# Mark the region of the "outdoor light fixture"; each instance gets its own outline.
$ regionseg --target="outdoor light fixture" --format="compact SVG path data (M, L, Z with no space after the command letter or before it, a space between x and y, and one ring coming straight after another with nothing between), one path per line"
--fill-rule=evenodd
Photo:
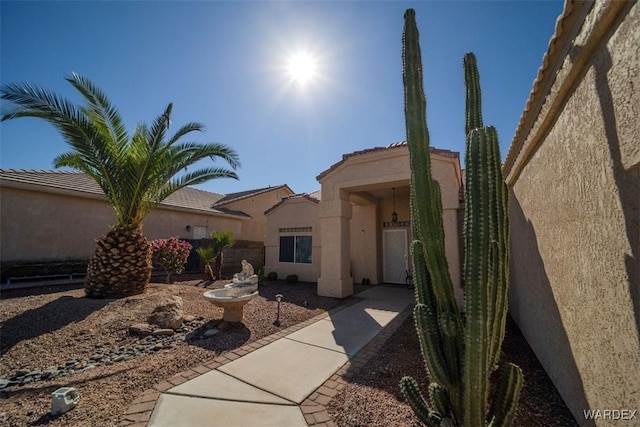
M393 205L394 209L392 215L392 222L395 223L398 221L398 214L396 213L395 196L395 187L392 188L393 194Z
M186 231L191 231L192 227L189 225L186 226Z
M276 297L277 303L277 317L273 324L276 326L280 326L281 324L279 320L280 310L280 303L283 297L283 295L281 294L276 294L275 299Z

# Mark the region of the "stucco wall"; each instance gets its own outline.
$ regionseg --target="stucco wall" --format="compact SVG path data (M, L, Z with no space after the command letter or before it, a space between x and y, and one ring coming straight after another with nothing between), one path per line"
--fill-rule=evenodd
M583 410L640 410L640 285L639 281L640 199L640 12L636 3L616 2L596 2L584 21L576 24L577 34L566 54L557 59L561 66L531 129L513 142L523 146L516 158L515 150L507 160L507 181L511 189L511 267L510 312L580 425L609 425L610 420L586 421ZM638 425L638 414L634 422L619 425Z
M88 259L93 253L95 239L103 236L116 221L115 213L105 200L94 198L89 198L27 190L3 186L1 190L0 216L1 262L24 261L48 261L70 259ZM186 225L197 226L208 226L210 230L214 228L229 229L241 237L243 223L250 220L244 220L192 213L160 207L150 213L144 224L144 233L149 240L174 236L185 238L192 238L192 232L186 230Z
M242 239L252 241L263 242L266 235L266 219L264 212L279 202L285 197L289 196L293 193L286 187L282 187L245 199L240 200L236 202L228 203L225 207L235 210L241 211L251 216L251 220L243 222L242 233Z
M106 203L101 201L62 195L29 191L6 187L2 187L0 195L0 235L1 243L0 254L2 262L15 261L39 261L73 259L88 259L94 251L94 239L105 234L116 221L113 209Z
M290 274L297 274L300 281L316 282L320 272L321 254L321 242L318 218L319 205L304 198L293 198L286 201L267 215L267 236L265 240L265 273L276 272L279 278L283 279ZM312 227L312 264L292 263L279 263L279 228L299 228L301 227Z
M377 214L378 210L377 206L373 204L353 206L350 231L351 245L351 264L352 276L355 283L361 283L364 278L368 278L371 284L376 284L380 283L382 278L381 273L377 250L380 233L380 222Z
M143 230L146 237L150 240L175 236L186 239L191 239L194 237L193 232L193 226L206 227L209 235L213 230L220 231L228 230L233 232L237 240L244 237L243 231L244 225L250 222L250 219L239 219L180 211L169 208L158 207L148 215L144 222ZM187 225L192 227L191 231L186 230Z

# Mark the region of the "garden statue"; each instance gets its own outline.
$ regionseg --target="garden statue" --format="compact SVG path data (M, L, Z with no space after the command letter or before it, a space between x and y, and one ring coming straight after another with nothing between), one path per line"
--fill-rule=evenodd
M258 284L258 276L254 273L254 269L252 265L245 260L242 260L242 271L233 275L232 284L237 285L254 284Z

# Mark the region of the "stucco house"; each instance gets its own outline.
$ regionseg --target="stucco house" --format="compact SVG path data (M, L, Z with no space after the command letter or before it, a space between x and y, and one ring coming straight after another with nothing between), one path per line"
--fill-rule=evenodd
M72 259L88 259L94 251L94 239L105 234L115 221L115 214L98 185L88 176L82 173L59 171L0 170L0 259L5 266L10 263L62 261ZM176 236L193 242L208 237L213 230L230 230L235 234L240 247L261 248L267 228L263 211L294 192L286 184L224 195L187 187L171 195L149 214L144 223L144 234L149 239L164 238Z
M409 153L407 143L397 143L384 147L372 148L343 155L342 159L317 176L322 189L317 193L290 196L266 211L267 231L265 242L265 272L275 271L281 277L296 273L300 280L317 282L319 295L342 298L353 294L353 284L368 280L370 284L391 283L405 284L407 274L411 271L409 252L410 234L409 184L410 180ZM453 282L462 303L461 276L461 246L460 239L462 175L460 165L459 153L431 148L433 175L442 188L446 253Z

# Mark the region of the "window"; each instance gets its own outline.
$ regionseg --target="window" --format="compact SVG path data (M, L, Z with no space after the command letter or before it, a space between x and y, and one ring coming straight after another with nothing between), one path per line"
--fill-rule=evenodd
M207 230L208 231L207 227L199 226L194 226L193 229L193 239L200 239L207 238L208 236Z
M279 258L279 262L297 263L312 264L312 235L301 235L296 233L309 233L312 228L306 228L294 229L290 228L288 229L280 229L280 233L287 233L280 236Z

